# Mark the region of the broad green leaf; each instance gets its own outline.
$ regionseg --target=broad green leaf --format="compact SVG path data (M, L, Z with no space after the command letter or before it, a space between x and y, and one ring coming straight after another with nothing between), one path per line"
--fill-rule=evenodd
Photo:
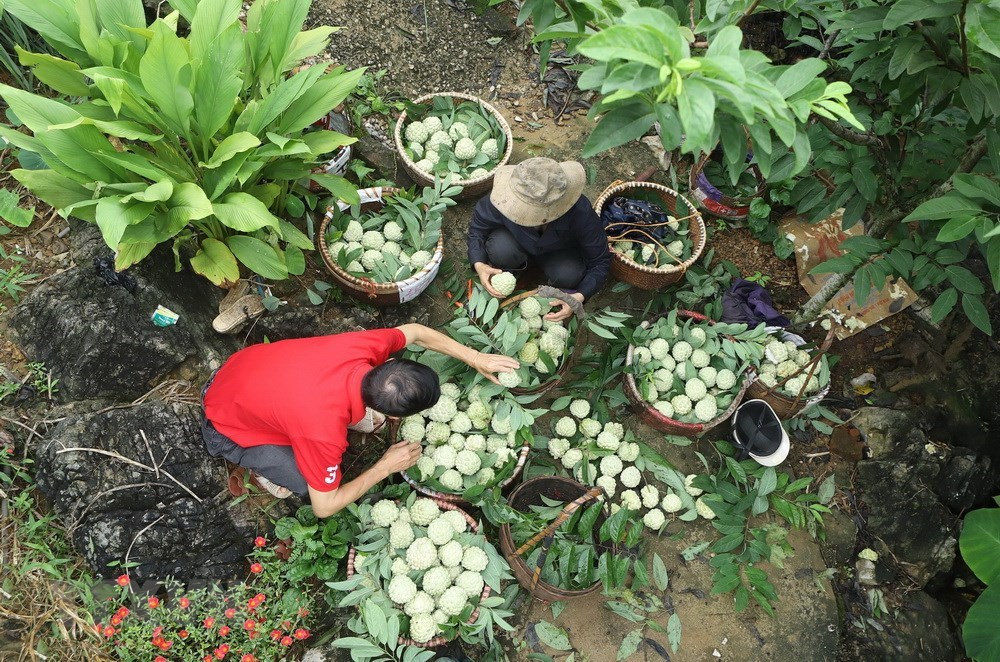
M766 496L776 489L777 481L777 476L773 467L767 467L759 480L757 484L757 494L760 496Z
M240 262L256 273L269 280L282 280L288 278L288 272L286 267L272 247L266 243L256 238L243 235L237 235L227 238L226 242L230 249Z
M359 199L356 187L343 177L324 173L312 173L309 178L324 187L339 200L352 204L358 204Z
M15 44L15 50L21 65L31 67L34 75L41 81L57 92L64 95L85 97L90 95L90 89L86 84L78 64L44 53L33 53L25 50Z
M350 71L336 70L323 76L313 85L289 105L273 130L283 134L301 131L323 117L333 108L340 104L355 90L366 68L362 67Z
M194 104L193 96L190 88L192 75L191 65L185 41L178 37L162 20L157 20L152 27L154 35L139 64L139 74L145 91L154 102L177 133L183 136L188 136Z
M937 241L944 242L952 242L957 241L965 237L974 231L978 226L982 220L982 216L958 216L953 218L943 225L937 235Z
M207 144L229 120L237 101L244 82L240 75L244 67L244 53L242 33L239 25L231 25L212 40L202 58L194 60L194 79L192 85L197 129L203 143Z
M995 206L1000 206L1000 185L991 179L981 175L963 174L959 174L954 176L953 180L956 191L969 198L984 200Z
M294 245L290 245L285 248L284 254L287 271L291 275L301 275L305 272L306 266L305 256L300 248Z
M147 24L142 0L96 0L95 5L102 27L113 35L124 41L131 42L132 46L141 53L145 47L145 41L139 36L128 30L128 28L145 28Z
M294 37L286 58L286 65L290 63L296 63L319 54L328 46L330 36L340 28L330 26L321 26L313 29L302 31Z
M961 7L961 3L956 1L944 2L933 0L897 0L892 3L882 27L886 30L893 30L903 25L920 20L957 16Z
M621 662L632 656L638 651L643 639L642 633L644 628L640 627L633 630L626 634L619 647L616 656L616 662Z
M979 48L995 57L1000 58L1000 10L990 4L974 2L969 4L966 13L966 33L968 40Z
M1000 508L982 508L966 514L959 542L963 559L982 582L988 585L995 584L1000 576Z
M723 57L739 59L739 49L743 39L742 31L736 26L731 25L722 28L719 32L712 37L706 55L708 58Z
M92 198L93 192L74 181L62 175L50 170L33 170L17 169L10 172L16 179L26 186L36 196L54 208L59 210Z
M239 266L234 255L224 243L212 238L207 238L202 241L198 252L190 259L191 265L195 272L205 277L217 286L227 287L239 280Z
M271 213L263 203L255 197L247 193L237 192L226 195L221 202L217 202L212 205L214 214L222 224L240 232L252 232L265 227L279 229L279 219Z
M641 137L649 130L656 118L646 105L641 103L631 103L624 106L612 109L605 114L589 137L582 151L582 158L588 158Z
M598 61L606 61L617 59L640 62L658 70L664 62L664 48L655 35L650 31L632 26L612 25L590 36L578 45L577 49L581 54Z
M154 203L142 202L129 204L122 202L121 198L115 197L107 197L98 202L96 210L96 222L107 245L111 248L117 247L127 226L135 224L148 217L154 208Z
M80 38L79 30L72 4L63 0L5 0L5 10L39 33L64 56L77 62L90 62Z
M1000 237L993 237L986 245L983 251L992 279L994 291L1000 292Z
M831 501L836 491L835 476L831 473L819 486L817 493L817 497L820 503L826 505Z
M213 214L213 206L201 188L195 184L188 182L184 182L175 187L173 193L168 201L168 207L166 218L168 226L177 226L178 230L191 220L198 220Z
M6 189L0 188L0 218L14 226L23 228L29 226L34 217L34 207L26 209L20 207L20 197L13 191Z
M937 298L931 309L931 319L934 324L938 323L944 319L954 308L958 300L958 291L952 287L943 291Z
M667 589L669 581L668 574L664 563L662 559L658 554L654 553L652 563L653 575L653 579L656 586L660 591L664 591Z
M311 250L313 247L313 243L308 236L291 223L287 221L279 219L279 229L283 240L288 244L304 250Z
M786 68L775 82L775 86L785 98L789 98L804 88L828 67L825 62L816 58L806 58Z
M682 625L679 616L675 613L673 613L668 620L667 629L668 641L672 651L676 653L680 646L682 635Z
M686 79L683 91L677 98L679 116L686 135L684 144L686 152L693 153L699 152L706 153L712 150L712 131L716 106L715 96L705 83L697 79Z
M315 156L321 156L330 153L343 146L353 144L357 142L357 138L334 131L322 130L324 131L314 131L301 136L301 141L308 147L311 154Z
M238 22L241 5L240 0L199 0L191 25L189 40L192 59L205 61L212 46L212 42L221 36L228 28L233 27L239 28Z
M955 192L951 192L943 196L929 200L920 205L904 218L903 223L915 220L937 220L950 219L957 216L963 216L976 215L982 213L982 206Z
M122 243L118 245L115 258L115 271L121 271L139 262L151 253L153 249L157 246L157 242L130 242L128 243Z
M966 268L953 264L945 267L945 272L950 283L963 293L977 295L982 294L985 290L979 278Z
M547 646L558 651L567 651L573 649L564 630L546 621L542 620L535 624L534 629L540 641Z
M1000 630L997 626L997 615L1000 611L1000 583L988 587L977 599L967 613L963 624L962 631L966 654L973 659L985 662L1000 659Z
M992 326L987 309L985 307L979 295L965 294L962 297L962 307L964 312L970 321L979 329L987 335L992 335Z
M206 163L198 164L207 169L212 169L216 168L230 160L238 154L243 153L258 146L262 143L259 138L251 133L247 132L239 132L226 137L218 146L213 153L212 157Z
M649 7L641 7L627 10L621 17L622 24L639 26L656 37L666 50L671 62L675 63L690 56L690 50L686 41L679 30L679 26L675 18L667 12Z

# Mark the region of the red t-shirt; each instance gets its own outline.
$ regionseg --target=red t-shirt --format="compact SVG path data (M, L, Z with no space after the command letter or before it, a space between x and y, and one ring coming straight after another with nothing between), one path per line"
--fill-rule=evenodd
M297 465L310 487L324 492L336 489L341 481L341 458L347 446L347 426L361 421L366 411L361 396L361 379L372 367L383 364L393 352L401 350L406 345L404 333L393 328L289 340L247 347L231 356L218 372L204 399L206 416L218 431L244 448L266 444L288 445L292 447Z

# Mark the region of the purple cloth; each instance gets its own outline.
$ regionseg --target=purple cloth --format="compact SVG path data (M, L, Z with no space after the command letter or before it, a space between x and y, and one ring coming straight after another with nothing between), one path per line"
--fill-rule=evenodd
M729 323L744 323L752 327L756 326L762 322L769 326L788 327L791 321L774 308L772 298L766 289L758 284L738 277L723 295L723 310L722 321Z

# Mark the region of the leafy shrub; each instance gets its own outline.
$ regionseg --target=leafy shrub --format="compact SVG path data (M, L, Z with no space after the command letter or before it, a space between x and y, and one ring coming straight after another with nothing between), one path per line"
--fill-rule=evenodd
M304 273L304 251L313 247L309 237L277 214L300 216L319 202L304 184L310 178L341 199L357 201L356 191L344 179L324 173L312 174L324 155L355 140L330 130L306 131L353 91L364 71L312 66L293 72L302 60L322 52L334 27L300 31L310 4L307 0L256 0L247 13L247 32L240 29L240 0L187 0L171 3L178 11L147 26L142 1L51 0L45 12L28 0L9 0L5 9L34 29L63 57L17 50L22 64L31 67L37 79L73 101L67 102L0 85L0 94L31 135L0 126L0 136L26 151L39 154L50 170L14 170L12 174L37 196L63 213L97 224L108 246L116 250L116 269L123 269L140 261L162 242L172 241L179 269L179 245L188 243L199 249L190 261L194 270L220 286L238 280L240 263L269 280ZM187 37L177 34L180 17L190 25Z

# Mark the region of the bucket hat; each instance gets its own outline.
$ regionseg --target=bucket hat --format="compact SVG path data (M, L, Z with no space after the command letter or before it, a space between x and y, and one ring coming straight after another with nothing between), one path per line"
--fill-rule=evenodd
M533 157L513 166L503 166L496 170L490 199L500 212L517 224L528 227L536 227L554 220L569 211L582 193L586 178L583 165L576 161L558 162L548 157Z
M776 466L786 459L790 446L789 438L773 408L765 400L754 399L746 401L737 408L733 415L732 421L733 439L744 460L748 456L763 466Z

